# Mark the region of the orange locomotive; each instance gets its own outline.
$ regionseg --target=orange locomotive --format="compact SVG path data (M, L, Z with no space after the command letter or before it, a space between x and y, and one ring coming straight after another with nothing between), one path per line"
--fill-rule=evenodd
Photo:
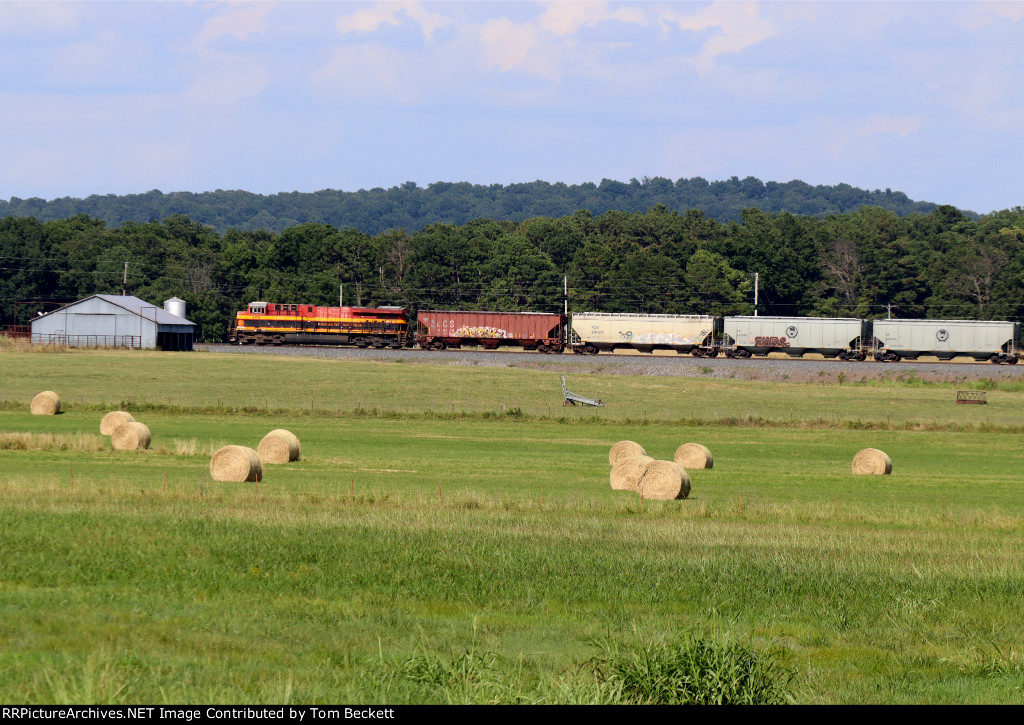
M410 339L406 309L399 307L368 308L347 306L339 307L324 307L301 304L284 304L261 302L250 302L246 310L238 312L229 333L229 341L233 343L262 345L301 344L348 345L379 348L389 347L397 349L405 346Z

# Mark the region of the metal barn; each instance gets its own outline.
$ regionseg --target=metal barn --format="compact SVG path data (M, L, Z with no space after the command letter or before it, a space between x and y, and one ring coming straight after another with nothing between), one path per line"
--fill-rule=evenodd
M184 318L184 304L176 298L165 302L165 309L130 295L125 296L96 294L37 317L31 321L31 337L34 344L54 344L75 347L122 347L152 349L159 348L166 351L192 350L196 324ZM180 311L181 315L171 313L168 309Z

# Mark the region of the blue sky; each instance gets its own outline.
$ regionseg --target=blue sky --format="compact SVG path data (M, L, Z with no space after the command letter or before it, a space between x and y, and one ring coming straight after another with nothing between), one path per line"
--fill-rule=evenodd
M0 144L0 198L240 189L263 193L390 187L406 182L463 181L485 184L540 180L568 183L649 177L725 179L732 176L900 190L915 198L983 212L1024 205L1024 2L126 2L0 2Z

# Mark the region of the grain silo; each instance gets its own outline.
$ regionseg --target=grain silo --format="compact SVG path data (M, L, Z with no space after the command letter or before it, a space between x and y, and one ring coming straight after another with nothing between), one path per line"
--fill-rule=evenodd
M186 318L186 302L177 297L173 297L164 302L164 311L181 318Z

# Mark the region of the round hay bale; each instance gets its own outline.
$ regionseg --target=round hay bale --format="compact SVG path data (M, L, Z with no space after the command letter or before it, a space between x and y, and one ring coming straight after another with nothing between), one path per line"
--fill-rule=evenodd
M666 500L687 498L691 489L691 481L686 471L673 461L663 461L655 460L645 467L638 484L638 492L642 498Z
M112 447L116 450L147 450L151 441L151 433L146 425L135 420L120 424L113 432L111 436Z
M855 456L852 463L852 471L854 474L869 475L887 475L891 474L892 468L892 463L887 454L880 450L872 448L867 448L858 452Z
M636 491L641 475L648 464L655 460L651 457L644 455L638 456L627 456L621 457L612 469L610 476L611 489Z
M35 396L32 401L30 406L31 414L36 415L54 415L59 413L61 408L61 404L59 396L54 391L43 391Z
M257 452L251 448L235 445L229 445L221 448L213 454L210 464L210 470L213 480L229 482L258 482L262 480L263 474L263 465Z
M260 442L257 450L259 457L263 463L278 464L298 460L300 456L300 441L293 433L283 429L275 429L266 435Z
M706 447L697 443L685 443L676 450L674 457L674 462L686 469L709 469L713 468L713 459L710 450Z
M124 423L134 422L134 418L130 413L123 411L113 411L103 416L100 423L100 434L109 436L113 434L117 427Z
M620 457L628 455L646 455L645 449L637 443L626 440L614 444L610 450L609 457L610 464L614 466Z

